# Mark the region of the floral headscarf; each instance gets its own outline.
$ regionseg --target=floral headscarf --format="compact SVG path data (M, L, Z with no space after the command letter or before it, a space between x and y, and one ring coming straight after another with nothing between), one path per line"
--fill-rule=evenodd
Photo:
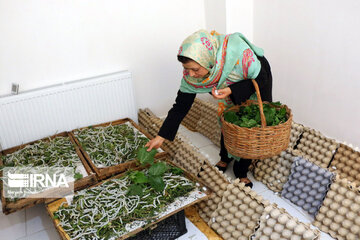
M256 56L263 56L263 50L255 46L246 39L241 33L237 33L226 35L221 35L213 31L210 33L204 30L199 30L184 40L179 50L178 55L187 57L195 61L205 68L209 71L209 76L204 78L197 78L191 77L185 70L181 82L180 91L188 93L203 93L210 92L215 85L219 90L232 84L245 79L251 79L256 78L261 68L260 62ZM233 106L229 96L225 99L218 100L218 115L220 116L224 109Z

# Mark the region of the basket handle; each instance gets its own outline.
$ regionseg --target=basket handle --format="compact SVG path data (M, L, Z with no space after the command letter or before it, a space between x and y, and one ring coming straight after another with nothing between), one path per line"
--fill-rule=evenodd
M257 98L259 106L261 122L261 126L262 128L266 127L266 120L263 110L263 106L261 97L259 89L257 82L253 79L252 78L252 82L255 88Z

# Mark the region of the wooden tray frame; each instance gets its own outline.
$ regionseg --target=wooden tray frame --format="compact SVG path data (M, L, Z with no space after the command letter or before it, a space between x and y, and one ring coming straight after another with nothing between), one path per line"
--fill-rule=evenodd
M126 234L118 238L117 240L122 240L131 237L140 232L148 228L155 228L157 223L190 206L192 206L200 202L209 198L214 194L212 190L208 187L205 184L202 180L194 176L189 173L184 169L176 164L170 161L167 156L165 156L156 160L161 160L165 161L170 165L177 167L183 170L185 177L191 180L200 184L200 188L204 187L208 188L204 191L207 195L202 198L198 199L193 202L182 207L168 214L153 222ZM66 240L72 240L69 236L65 231L59 224L61 222L57 219L54 219L54 212L56 212L63 202L67 202L66 198L62 198L48 204L46 204L46 209L53 222L54 225L60 235L61 239ZM95 187L104 183L110 180L122 177L126 172L117 175L100 182L90 187L91 188ZM133 170L141 170L147 167L138 167Z
M90 166L97 175L98 179L103 180L114 175L127 171L129 169L137 167L138 161L135 159L127 162L112 166L108 167L100 168L96 167L95 163L91 159L88 153L81 146L79 141L76 137L74 133L77 129L75 129L70 132L70 134L74 140ZM128 122L147 137L148 139L152 139L149 133L147 133L144 129L139 126L132 120L128 118L123 118L125 119L121 119L96 125L92 125L92 127L102 127L110 125L114 126ZM155 158L161 158L168 155L166 151L155 154ZM88 128L87 126L83 128L79 128L80 130Z
M0 152L0 167L4 166L1 156L3 155L10 154L18 150L23 148L28 145L42 141L47 141L54 138L61 136L62 137L69 137L74 147L79 158L85 169L88 174L88 176L82 178L74 182L74 191L77 191L86 188L95 184L98 182L96 175L92 170L88 164L74 140L68 132L62 132L49 137L34 141L24 144L7 149ZM3 183L4 182L0 181L0 191L2 206L2 210L5 215L15 212L19 210L29 208L41 203L48 203L58 199L59 198L23 198L18 200L14 202L7 202L4 196L3 187ZM0 178L2 175L2 171L0 171Z

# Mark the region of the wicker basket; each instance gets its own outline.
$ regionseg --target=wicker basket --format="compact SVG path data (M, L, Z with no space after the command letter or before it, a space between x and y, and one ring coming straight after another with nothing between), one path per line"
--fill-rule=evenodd
M252 80L256 91L258 101L252 100L248 100L243 104L234 106L224 111L224 112L238 110L242 106L247 106L253 104L259 105L261 121L261 127L246 128L235 125L224 120L224 113L221 115L222 129L225 147L230 154L247 159L265 159L279 154L288 147L290 139L290 135L292 119L292 114L290 109L285 105L278 106L272 105L279 108L284 106L286 109L288 120L284 123L274 126L266 126L266 120L263 111L263 106L258 86L255 80Z

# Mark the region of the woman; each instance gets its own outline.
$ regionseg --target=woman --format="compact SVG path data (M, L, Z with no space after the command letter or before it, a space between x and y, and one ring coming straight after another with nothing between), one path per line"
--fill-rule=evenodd
M220 116L224 109L234 105L238 105L251 97L255 96L255 89L250 79L255 79L259 86L262 100L267 101L272 101L272 81L271 70L269 64L265 58L262 49L255 46L246 39L241 33L237 33L226 35L221 35L213 31L210 33L204 30L200 30L186 38L180 47L177 57L184 67L183 76L175 103L169 112L157 136L145 145L149 151L153 148L159 148L165 139L172 141L175 137L176 133L181 122L190 109L197 93L210 93L214 98L218 100L218 116ZM248 168L251 163L250 159L236 159L233 169L235 176L248 186L252 187L252 184L247 177ZM220 170L225 171L228 165L234 157L228 154L224 144L223 136L221 136L221 147L220 154L221 160L216 165Z

